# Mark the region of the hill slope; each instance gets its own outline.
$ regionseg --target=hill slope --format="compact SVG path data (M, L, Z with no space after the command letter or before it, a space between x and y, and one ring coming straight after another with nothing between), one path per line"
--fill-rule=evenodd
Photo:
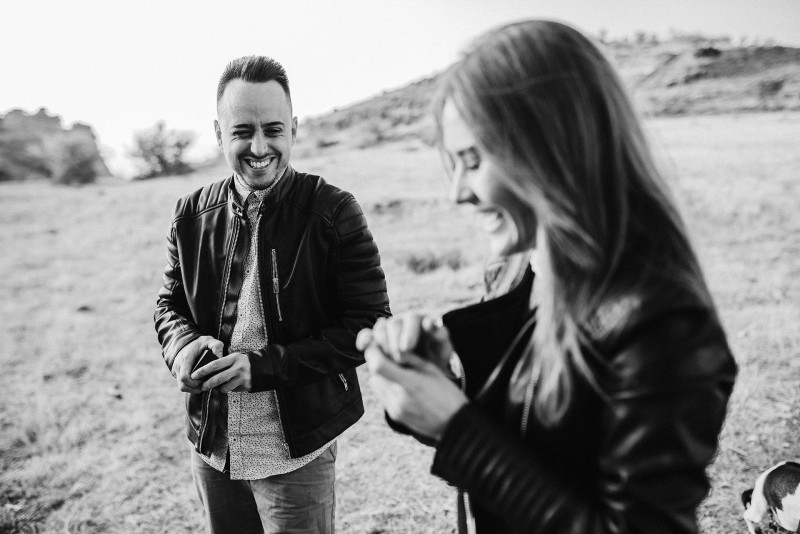
M800 110L800 49L775 46L734 47L726 40L710 40L696 37L662 42L605 42L606 52L618 69L642 111L649 115L675 115L741 112L788 109ZM299 142L300 149L308 153L334 146L362 148L405 138L414 138L429 142L431 134L427 110L438 79L434 77L423 79L326 114L304 121Z

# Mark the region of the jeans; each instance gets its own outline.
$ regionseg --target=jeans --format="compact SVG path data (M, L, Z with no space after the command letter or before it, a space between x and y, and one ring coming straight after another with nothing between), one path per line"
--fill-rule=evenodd
M262 534L296 533L313 534L334 534L335 500L334 486L335 478L334 467L338 444L334 442L328 449L310 463L292 472L256 480L231 480L229 474L217 471L207 463L192 449L192 474L204 511L206 521L212 534Z

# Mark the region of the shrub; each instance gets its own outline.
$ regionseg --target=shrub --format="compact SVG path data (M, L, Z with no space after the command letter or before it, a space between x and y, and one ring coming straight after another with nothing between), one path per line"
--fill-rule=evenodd
M412 253L406 257L404 263L411 271L417 274L421 274L439 269L444 265L455 271L461 268L465 263L459 250L452 250L438 255L430 251L419 253Z
M147 129L139 131L134 134L134 147L131 152L131 156L142 161L145 169L137 178L142 179L170 175L177 175L189 173L194 169L184 160L184 153L194 140L194 133L186 131L167 130L164 121L158 121L155 125Z
M759 82L758 86L759 98L766 104L771 100L775 99L782 89L785 83L786 79L764 79Z
M694 53L694 57L699 58L714 58L719 57L722 53L720 50L712 46L703 47L696 49Z
M59 148L54 159L52 179L54 183L67 184L82 184L93 183L97 177L96 162L95 154L83 143L72 141L64 144Z

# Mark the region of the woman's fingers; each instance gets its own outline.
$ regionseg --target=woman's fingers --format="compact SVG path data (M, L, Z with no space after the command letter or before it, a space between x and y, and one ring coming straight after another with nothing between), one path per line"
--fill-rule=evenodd
M367 367L371 374L378 375L397 383L405 385L414 380L412 375L421 372L430 372L434 369L439 369L422 358L412 353L406 353L403 358L403 362L398 362L384 353L381 349L374 345L370 345L364 352Z
M393 317L386 320L386 332L384 352L394 360L399 363L402 361L402 355L399 349L399 339L402 332L403 324L403 318Z
M373 337L372 329L368 328L363 328L357 335L355 344L357 349L363 352L372 341Z
M402 353L415 352L419 344L422 327L423 317L414 313L403 318L402 325L399 333L398 350Z

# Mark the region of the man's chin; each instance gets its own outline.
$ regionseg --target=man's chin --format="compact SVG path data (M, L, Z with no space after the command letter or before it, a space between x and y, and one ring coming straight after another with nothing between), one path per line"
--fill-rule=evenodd
M277 176L275 172L263 173L248 172L239 173L240 179L249 187L253 189L266 189L275 182Z

